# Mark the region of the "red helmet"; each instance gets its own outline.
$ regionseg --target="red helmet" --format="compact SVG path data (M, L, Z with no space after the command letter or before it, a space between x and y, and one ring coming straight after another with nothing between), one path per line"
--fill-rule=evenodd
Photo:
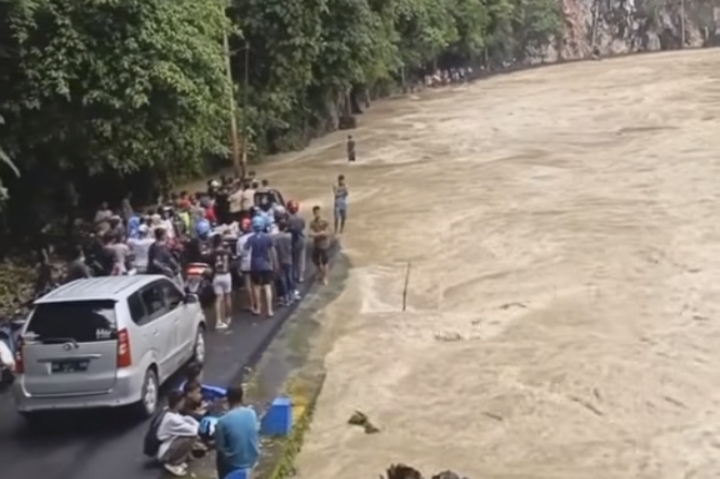
M289 200L287 203L287 211L293 214L297 213L299 210L299 205L297 201L293 200Z
M241 230L246 232L251 230L251 220L248 218L243 218L241 222Z

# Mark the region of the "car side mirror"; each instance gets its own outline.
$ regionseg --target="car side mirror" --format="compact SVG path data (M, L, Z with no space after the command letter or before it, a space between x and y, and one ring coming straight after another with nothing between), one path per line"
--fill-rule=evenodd
M189 293L185 295L184 299L184 303L187 304L195 304L199 302L199 297L195 294Z

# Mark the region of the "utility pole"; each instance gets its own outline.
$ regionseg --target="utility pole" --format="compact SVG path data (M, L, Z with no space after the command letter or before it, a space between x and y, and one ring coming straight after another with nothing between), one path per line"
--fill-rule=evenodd
M231 55L229 43L229 37L226 31L223 38L226 60L226 72L231 88L231 92L229 106L229 110L231 126L231 132L230 130L232 144L233 164L235 175L240 176L243 172L240 154L238 135L238 128L236 114L236 109L233 80L231 66Z
M594 0L593 11L592 24L591 52L595 53L594 52L596 47L596 38L598 22L599 8L599 0Z
M249 66L250 44L246 39L245 51L244 72L243 107L243 114L242 121L243 119L242 130L243 138L241 163L242 175L244 179L247 167L247 150L248 136L247 113L249 89Z
M685 0L681 0L681 49L685 48L686 35L685 20Z

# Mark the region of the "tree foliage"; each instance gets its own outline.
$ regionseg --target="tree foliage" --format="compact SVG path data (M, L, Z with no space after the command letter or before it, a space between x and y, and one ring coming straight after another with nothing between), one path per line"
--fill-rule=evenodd
M497 63L523 59L530 53L549 45L562 30L562 17L558 0L233 0L233 17L244 37L236 43L236 52L250 45L248 88L251 92L248 102L240 101L240 107L246 111L253 132L262 149L273 149L285 137L299 134L301 141L306 139L308 126L311 131L328 113L328 105L339 108L344 98L354 87L426 73L436 66L477 66L489 58ZM244 56L237 55L234 62L234 74L243 89Z
M114 188L137 187L143 174L143 185L198 171L209 157L228 158L230 114L237 115L244 130L260 151L302 146L311 135L324 133L352 92L427 73L435 67L478 66L486 60L501 61L524 57L529 51L548 45L563 26L557 0L10 0L0 2L0 63L0 112L6 123L0 126L1 158L12 157L23 174L18 184L42 194L22 199L58 206L68 199L65 191L73 190L90 203ZM227 78L223 36L231 31L233 86ZM238 109L231 111L233 87ZM0 173L11 184L8 168Z
M3 7L0 29L5 32L3 40L10 54L0 75L0 110L8 122L2 136L2 143L14 157L19 158L23 169L48 168L76 172L91 176L109 172L123 175L145 169L174 173L197 169L204 155L225 150L230 87L226 74L221 38L228 24L221 1L165 0L17 0Z

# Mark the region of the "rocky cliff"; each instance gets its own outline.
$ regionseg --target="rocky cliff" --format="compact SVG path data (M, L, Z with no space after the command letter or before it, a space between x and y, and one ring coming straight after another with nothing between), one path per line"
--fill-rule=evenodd
M630 53L644 51L671 50L680 48L684 37L685 47L698 47L719 44L716 34L716 25L720 25L720 0L560 0L565 18L566 28L563 38L558 41L555 46L546 52L545 60L554 61L564 59L576 59L591 56L594 44L602 55Z

